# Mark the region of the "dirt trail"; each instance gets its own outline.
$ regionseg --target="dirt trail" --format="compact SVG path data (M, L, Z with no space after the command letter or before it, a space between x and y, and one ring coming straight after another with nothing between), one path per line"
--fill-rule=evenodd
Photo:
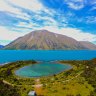
M35 81L35 85L32 86L34 86L34 90L35 90L38 96L41 95L39 96L43 96L43 84L41 84L40 79L36 79Z
M15 85L8 82L5 80L3 80L3 83L7 84L11 86L13 86Z

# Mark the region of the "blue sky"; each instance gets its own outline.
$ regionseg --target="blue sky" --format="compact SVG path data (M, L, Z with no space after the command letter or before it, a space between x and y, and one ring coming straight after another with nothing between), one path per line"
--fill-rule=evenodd
M55 33L66 35L75 39L79 41L88 41L92 42L96 44L96 0L0 0L0 44L6 45L15 39L28 33L34 30L45 29Z

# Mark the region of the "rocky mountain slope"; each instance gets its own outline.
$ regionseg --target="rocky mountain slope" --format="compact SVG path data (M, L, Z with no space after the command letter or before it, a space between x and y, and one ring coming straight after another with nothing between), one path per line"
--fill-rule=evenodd
M46 49L50 50L57 49L61 50L59 49L67 50L74 49L72 50L79 49L77 50L82 49L96 49L96 45L89 43L90 44L86 44L83 42L76 41L76 40L72 38L67 36L54 33L50 32L46 30L38 30L34 31L25 35L25 36L19 38L15 40L6 46L5 47L4 49L23 49L21 50L25 49L23 50L30 49L43 49L48 50Z

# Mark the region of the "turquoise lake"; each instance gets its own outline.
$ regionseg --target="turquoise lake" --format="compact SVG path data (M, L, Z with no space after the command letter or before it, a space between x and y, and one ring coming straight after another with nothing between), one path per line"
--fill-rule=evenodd
M60 73L61 72L67 70L71 68L71 66L66 64L61 64L49 62L43 62L39 64L37 64L29 65L19 69L15 71L15 74L22 77L38 77L49 76Z
M45 50L47 51L43 50L0 50L0 64L2 64L15 61L24 60L32 60L45 61L43 62L47 61L62 60L87 60L91 59L96 58L96 50Z

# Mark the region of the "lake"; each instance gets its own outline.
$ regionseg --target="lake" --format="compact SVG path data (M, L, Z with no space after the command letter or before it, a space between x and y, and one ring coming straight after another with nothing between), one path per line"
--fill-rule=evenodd
M53 63L55 62L51 63L53 62L43 62L39 64L37 64L29 65L19 69L15 71L15 74L22 77L38 77L49 76L60 73L61 72L69 69L72 68L71 66L67 64L66 65L64 64Z
M11 62L21 60L34 60L43 61L47 61L62 60L90 60L88 59L96 58L96 50L45 50L47 51L43 50L0 50L0 64Z

